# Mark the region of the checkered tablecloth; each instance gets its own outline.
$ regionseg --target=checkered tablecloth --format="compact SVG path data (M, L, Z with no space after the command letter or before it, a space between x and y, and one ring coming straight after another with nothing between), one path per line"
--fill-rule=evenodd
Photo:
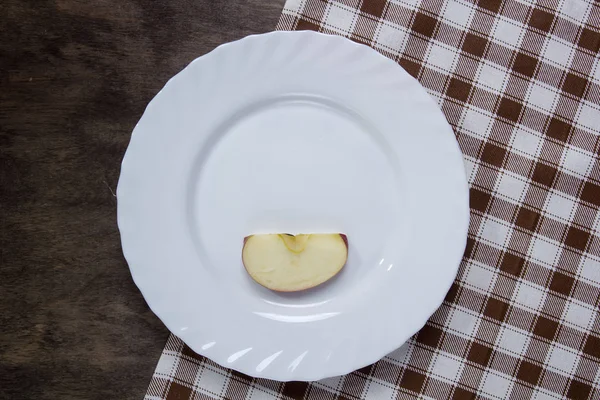
M600 3L589 0L481 0L477 2L458 0L287 0L278 28L284 30L311 30L340 35L370 46L392 59L417 78L437 102L454 129L462 151L470 185L471 218L467 248L456 280L443 304L417 336L379 362L348 375L311 383L283 383L252 378L221 367L193 353L175 336L168 339L145 399L186 399L209 398L253 399L297 398L318 399L351 398L421 398L600 399L600 57Z

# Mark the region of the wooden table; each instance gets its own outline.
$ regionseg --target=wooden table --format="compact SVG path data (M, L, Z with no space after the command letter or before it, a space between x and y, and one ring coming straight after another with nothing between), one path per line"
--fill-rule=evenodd
M0 9L0 265L0 399L142 399L169 332L149 310L131 278L121 250L116 221L116 199L114 195L119 175L120 163L133 128L147 104L169 78L194 59L222 43L274 29L285 0L178 0L162 1L140 0L4 0Z

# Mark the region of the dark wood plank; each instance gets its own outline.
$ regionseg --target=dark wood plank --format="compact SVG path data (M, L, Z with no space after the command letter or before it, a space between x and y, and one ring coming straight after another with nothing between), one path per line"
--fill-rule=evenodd
M116 222L116 200L114 196L121 161L133 127L149 101L171 76L195 58L222 43L275 28L284 0L95 0L3 0L0 14L0 222L0 399L141 399L168 334L161 322L151 313L133 283L121 252Z

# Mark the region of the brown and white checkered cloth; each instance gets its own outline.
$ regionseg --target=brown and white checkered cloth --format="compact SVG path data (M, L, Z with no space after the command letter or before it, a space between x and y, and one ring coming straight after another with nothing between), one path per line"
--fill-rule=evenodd
M211 398L252 399L298 398L315 399L354 398L403 398L467 399L476 397L502 399L600 399L600 57L600 2L589 0L480 0L475 3L465 0L288 0L277 29L309 29L340 35L370 46L398 63L419 80L437 102L454 129L464 157L470 186L471 218L467 248L456 280L440 309L414 338L379 362L348 375L311 383L283 383L251 378L220 366L191 352L178 338L170 337L151 382L146 399L188 399Z

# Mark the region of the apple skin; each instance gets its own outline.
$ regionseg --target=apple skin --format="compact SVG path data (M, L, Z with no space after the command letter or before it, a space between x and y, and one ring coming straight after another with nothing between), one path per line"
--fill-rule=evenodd
M286 293L290 293L297 292L310 289L319 286L333 278L340 273L346 265L349 247L347 235L340 233L338 233L344 244L346 249L345 257L343 263L339 269L332 275L326 279L316 284L307 284L306 286L296 287L292 289L288 289L278 288L266 285L261 282L255 278L249 269L247 263L244 259L244 249L245 249L249 239L256 235L249 235L243 238L243 242L242 259L242 263L246 271L255 282L264 287L275 292ZM297 236L288 233L278 235Z
M344 242L346 246L347 251L349 248L347 236L348 235L342 234L341 233L339 234L342 239Z

